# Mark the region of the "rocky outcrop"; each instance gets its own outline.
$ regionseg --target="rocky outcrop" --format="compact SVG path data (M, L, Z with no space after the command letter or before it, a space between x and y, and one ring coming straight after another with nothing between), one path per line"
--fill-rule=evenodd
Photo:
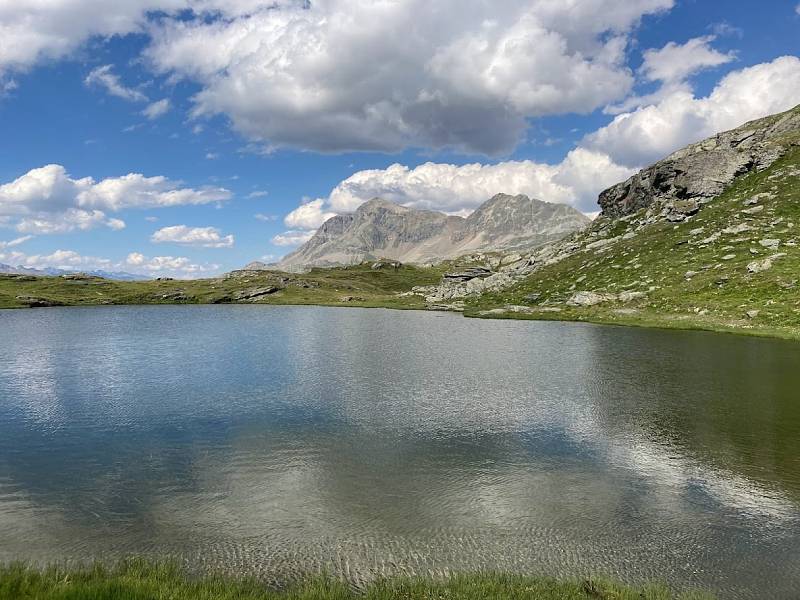
M657 204L663 208L665 217L672 221L681 221L698 211L703 201L718 196L737 177L752 171L762 171L787 152L791 146L800 144L797 133L800 128L800 106L790 111L750 122L736 129L718 134L713 137L684 148L638 173L629 179L600 193L599 202L604 216L617 218Z
M59 301L40 297L26 296L17 296L16 299L21 303L26 305L31 308L36 308L53 307L64 306L64 303Z
M429 263L457 257L471 252L535 247L560 238L586 226L590 220L572 207L548 203L526 197L499 194L481 206L466 218L425 210L416 210L379 199L374 199L362 205L353 214L336 216L326 222L309 241L278 263L276 267L290 272L316 267L358 264L365 261L396 261L406 263Z

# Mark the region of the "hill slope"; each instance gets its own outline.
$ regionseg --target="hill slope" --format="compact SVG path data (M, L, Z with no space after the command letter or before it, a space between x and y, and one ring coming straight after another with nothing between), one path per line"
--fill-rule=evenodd
M522 196L511 196L499 194L481 206L466 219L437 212L411 209L379 199L374 199L362 205L353 214L336 216L326 222L309 241L278 263L278 269L294 270L317 266L349 265L380 258L416 263L436 262L478 250L498 250L522 247L531 248L562 237L587 225L589 219L569 206L548 203Z
M600 195L603 214L588 229L538 251L510 268L507 285L479 297L466 297L468 315L570 319L680 327L771 332L796 338L800 332L800 106L793 110L757 121L684 149Z

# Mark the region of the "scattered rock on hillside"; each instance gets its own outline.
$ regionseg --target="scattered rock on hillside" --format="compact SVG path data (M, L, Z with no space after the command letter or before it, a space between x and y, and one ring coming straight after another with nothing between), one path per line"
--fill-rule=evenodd
M258 299L264 296L273 294L281 290L280 288L275 286L268 286L270 287L254 288L237 292L232 295L232 299L235 301L245 301Z
M594 306L601 303L616 299L617 296L588 291L581 291L576 293L567 301L567 306L586 307Z
M54 300L39 297L29 296L17 296L16 298L20 303L27 304L31 308L36 308L51 307L64 306L64 303Z
M773 265L772 259L768 258L760 261L753 261L747 265L747 269L749 273L754 274L762 272L771 269Z
M399 269L402 265L402 263L398 261L388 260L380 260L375 262L371 266L371 270L394 269Z

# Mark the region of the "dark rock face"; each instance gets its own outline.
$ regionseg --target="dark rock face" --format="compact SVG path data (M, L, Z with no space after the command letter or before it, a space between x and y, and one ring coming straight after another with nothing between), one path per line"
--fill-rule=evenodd
M17 296L16 299L31 308L36 308L51 307L64 306L64 303L57 301L39 297L25 296Z
M479 278L485 278L491 276L492 272L490 269L482 267L472 267L461 271L448 273L444 274L443 279L444 281L453 282L464 282Z
M233 294L232 299L235 301L242 301L253 300L264 296L273 294L279 291L281 288L274 286L268 286L270 287L257 288L240 291Z
M790 111L748 123L738 128L686 147L636 174L629 179L600 193L599 202L604 216L618 218L658 203L668 205L668 212L676 216L669 220L681 221L680 215L693 214L691 201L699 202L718 196L737 177L752 171L763 170L788 151L791 146L800 143L795 135L800 127L800 106Z

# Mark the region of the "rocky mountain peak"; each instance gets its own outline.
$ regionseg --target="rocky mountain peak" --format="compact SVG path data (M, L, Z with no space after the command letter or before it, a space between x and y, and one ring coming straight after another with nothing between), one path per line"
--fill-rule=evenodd
M354 213L335 217L326 222L308 242L284 258L277 266L289 270L297 270L315 266L330 266L355 263L380 258L419 263L436 262L478 250L483 251L504 250L521 247L534 247L561 237L589 224L589 219L569 206L551 204L522 195L498 194L482 205L467 218L447 215L441 212L404 207L377 197L361 205Z

